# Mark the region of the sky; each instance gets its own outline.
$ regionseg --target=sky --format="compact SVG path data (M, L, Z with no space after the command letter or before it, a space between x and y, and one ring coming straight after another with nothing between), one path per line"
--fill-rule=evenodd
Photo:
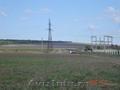
M86 43L90 43L90 38L93 34L99 38L100 36L101 38L105 35L112 35L114 38L114 43L116 44L120 44L120 0L0 0L0 39L15 39L36 40L41 40L42 38L47 41L48 35L48 22L49 18L51 19L52 27L52 36L53 40L68 41L79 42Z

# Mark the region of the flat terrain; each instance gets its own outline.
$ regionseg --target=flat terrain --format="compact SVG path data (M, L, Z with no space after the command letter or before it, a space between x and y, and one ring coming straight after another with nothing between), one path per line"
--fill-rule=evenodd
M120 84L120 57L118 56L111 56L85 55L86 54L79 55L75 55L51 54L44 54L16 53L0 53L0 90L79 90L79 89L67 88L59 89L55 87L49 88L47 86L47 89L43 87L40 89L42 87L37 88L32 86L32 88L30 85L32 81L36 82L37 81L51 81L53 80L58 81L62 81L67 80L65 81L82 82L86 82L90 80L107 80L111 82L116 84ZM85 89L80 89L82 90L87 90ZM116 89L111 89L114 90L118 90Z

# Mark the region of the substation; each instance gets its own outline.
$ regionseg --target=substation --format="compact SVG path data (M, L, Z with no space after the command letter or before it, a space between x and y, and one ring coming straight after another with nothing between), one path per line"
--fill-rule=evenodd
M91 37L91 47L94 53L103 53L113 55L120 55L120 46L118 45L114 45L113 43L114 37L112 36L106 36L108 35L102 37L92 36Z

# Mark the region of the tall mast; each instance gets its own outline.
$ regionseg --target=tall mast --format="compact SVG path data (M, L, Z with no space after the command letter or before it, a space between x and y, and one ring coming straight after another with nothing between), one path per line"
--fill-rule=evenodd
M52 33L51 24L51 20L49 18L48 29L48 49L52 49L53 48L52 41Z

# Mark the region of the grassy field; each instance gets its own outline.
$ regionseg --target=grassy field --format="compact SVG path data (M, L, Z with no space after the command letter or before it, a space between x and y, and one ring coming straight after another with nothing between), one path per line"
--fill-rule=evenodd
M112 56L108 56L88 55L84 55L86 54L78 55L72 55L52 54L40 54L20 53L0 53L0 90L87 90L87 89L83 87L80 89L78 89L82 87L65 87L56 86L52 87L50 86L46 86L42 87L36 84L37 85L32 85L34 81L35 82L43 81L46 82L57 81L61 82L60 81L79 82L86 82L92 80L106 80L114 85L119 85L117 86L115 86L113 90L120 90L115 88L119 86L120 83L120 57ZM104 90L108 90L110 89L106 89ZM92 90L94 89L89 89Z

